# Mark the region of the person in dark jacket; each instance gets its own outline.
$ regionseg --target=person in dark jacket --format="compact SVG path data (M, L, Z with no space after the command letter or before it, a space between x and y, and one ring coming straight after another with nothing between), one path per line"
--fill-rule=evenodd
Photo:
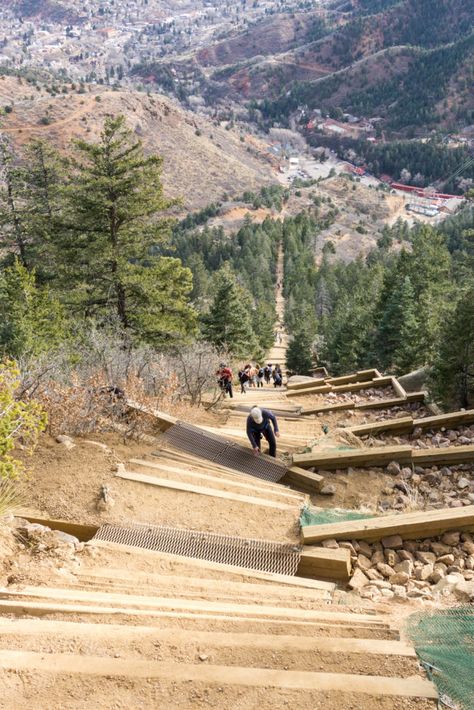
M279 432L277 420L275 416L270 410L264 409L254 406L251 410L247 420L247 426L246 428L248 437L255 455L258 455L261 451L261 445L262 435L266 439L269 444L269 456L276 457L276 437L279 437Z

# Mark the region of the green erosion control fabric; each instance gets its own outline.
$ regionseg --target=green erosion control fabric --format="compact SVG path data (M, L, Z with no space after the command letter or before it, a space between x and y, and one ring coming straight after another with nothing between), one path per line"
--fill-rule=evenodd
M359 512L350 510L338 509L312 509L307 507L302 510L299 521L301 527L312 525L328 524L353 520L367 519L374 517L372 514Z
M431 614L417 613L408 618L407 632L414 645L416 651L429 676L437 686L440 696L440 707L455 708L459 710L474 710L474 607L470 605L437 611Z

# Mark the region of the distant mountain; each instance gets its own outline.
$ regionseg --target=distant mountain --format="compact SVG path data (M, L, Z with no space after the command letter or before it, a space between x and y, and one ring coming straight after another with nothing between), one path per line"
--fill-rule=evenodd
M459 0L341 0L316 11L271 16L248 30L199 51L192 59L178 66L173 77L174 89L179 91L183 85L174 79L182 73L187 79L191 75L210 105L231 100L238 102L258 101L266 118L284 122L297 107L303 105L328 111L336 108L365 117L379 116L383 119L382 128L403 134L419 128L454 127L474 122L473 66L474 52L474 4ZM156 76L159 83L163 65L145 65L137 70L148 78Z
M43 19L58 22L64 22L77 24L80 21L82 13L78 11L79 3L66 0L3 0L3 4L12 8L19 17L29 18L34 17L40 17Z

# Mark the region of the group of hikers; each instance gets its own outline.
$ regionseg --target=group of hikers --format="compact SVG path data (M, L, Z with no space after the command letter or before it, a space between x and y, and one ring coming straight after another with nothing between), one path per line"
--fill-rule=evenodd
M283 382L281 366L270 363L262 367L258 364L254 365L248 363L239 370L238 374L238 378L241 388L241 393L245 394L250 387L256 388L263 387L265 382L268 386L273 381L274 387L281 387ZM224 363L220 363L219 369L216 373L219 386L223 392L233 398L233 391L232 387L233 375L232 369Z

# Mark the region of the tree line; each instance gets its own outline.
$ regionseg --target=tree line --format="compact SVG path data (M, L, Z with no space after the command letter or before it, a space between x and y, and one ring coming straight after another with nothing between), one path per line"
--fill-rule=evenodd
M287 322L297 343L288 354L288 368L294 371L309 372L312 365L308 352L316 350L320 364L325 364L332 373L339 374L375 366L384 371L402 374L424 366L430 369L431 389L435 397L446 406L472 406L474 402L474 209L469 206L437 228L420 224L409 231L402 222L384 230L377 249L349 264L334 260L329 250L324 250L320 267L314 263L313 245L318 233L314 227L288 235L284 245L287 252L285 283L288 295Z

